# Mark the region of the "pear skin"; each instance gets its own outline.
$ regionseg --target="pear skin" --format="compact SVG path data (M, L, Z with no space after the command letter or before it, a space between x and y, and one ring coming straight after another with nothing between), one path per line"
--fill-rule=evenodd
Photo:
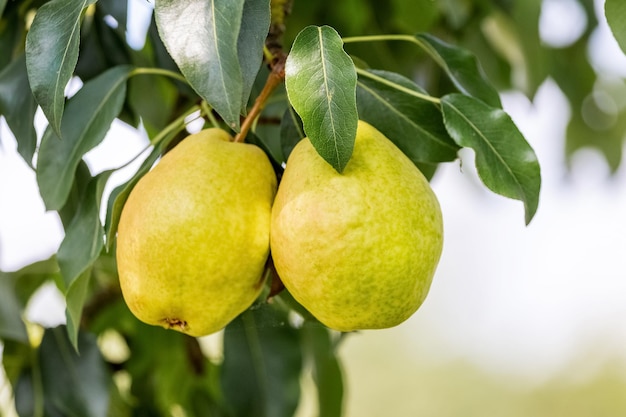
M189 136L164 156L134 187L122 211L117 236L117 263L122 294L131 312L145 323L174 329L193 336L207 335L220 330L252 304L262 289L265 264L269 254L269 243L271 207L276 190L276 176L266 154L255 145L231 142L228 133L219 129L207 129Z
M443 248L443 223L439 203L427 180L409 159L381 133L367 123L359 121L353 154L344 171L339 173L320 157L307 137L298 143L289 157L273 206L271 228L271 245L272 257L278 274L293 297L321 322L330 328L342 331L393 327L403 322L420 307L428 293Z

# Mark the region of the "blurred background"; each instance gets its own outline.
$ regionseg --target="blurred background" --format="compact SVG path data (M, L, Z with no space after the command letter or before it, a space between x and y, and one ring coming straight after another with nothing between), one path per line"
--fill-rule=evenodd
M528 228L524 225L523 204L490 193L479 182L470 152L462 152L460 162L442 165L431 182L441 204L445 221L445 249L426 304L410 319L396 328L347 335L339 349L347 382L346 415L350 417L387 416L626 416L626 167L621 162L624 132L615 128L624 122L620 114L626 105L626 59L612 37L604 19L603 1L543 0L537 21L538 39L543 48L535 57L554 51L554 57L571 56L570 91L566 87L567 66L536 58L520 43L521 53L508 42L529 23L494 14L475 28L492 41L493 50L507 51L498 60L508 62L508 82L501 84L504 107L533 146L541 163L543 180L539 210ZM37 190L34 174L18 155L4 120L0 121L0 270L11 271L55 253L64 233L57 216L46 212ZM143 149L147 139L121 123L115 125L105 141L86 158L93 173L122 165ZM49 327L65 322L64 300L52 284L39 290L26 311L29 319ZM585 76L574 76L579 58L587 62L594 75L589 92L584 90ZM462 5L474 2L441 1L455 8L448 18L460 19L457 25L473 30L462 14ZM486 52L474 47L489 76L497 81L497 69ZM0 409L10 413L10 387L0 377ZM315 415L315 404L304 396L299 417ZM137 16L149 14L151 4L138 1L133 3ZM107 184L108 191L129 176L121 171ZM472 36L456 34L472 49ZM141 24L129 36L141 39ZM577 88L583 92L577 102L572 92ZM319 14L319 19L331 20L337 16ZM40 133L45 123L40 115ZM586 140L577 137L584 130ZM355 14L356 27L361 18Z

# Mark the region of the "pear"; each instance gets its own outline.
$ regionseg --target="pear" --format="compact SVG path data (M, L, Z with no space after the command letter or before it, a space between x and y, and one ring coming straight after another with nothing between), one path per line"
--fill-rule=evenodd
M442 251L443 241L442 215L438 201L424 176L406 156L380 132L363 121L359 121L352 157L341 174L321 158L307 137L299 142L289 156L272 210L271 233L271 251L276 270L288 290L298 302L327 327L341 331L388 328L402 323L418 309L427 295Z
M265 264L269 254L269 241L271 208L277 185L275 173L265 153L255 145L231 142L230 134L220 129L207 129L189 136L163 157L134 187L122 211L117 236L117 258L119 277L123 297L132 313L143 322L177 330L192 336L202 336L218 331L251 305L262 289Z

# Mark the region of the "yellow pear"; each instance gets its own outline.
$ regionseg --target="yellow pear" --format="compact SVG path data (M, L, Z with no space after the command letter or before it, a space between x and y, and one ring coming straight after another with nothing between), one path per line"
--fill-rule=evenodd
M276 190L276 176L266 154L255 145L232 142L228 133L219 129L207 129L189 136L163 157L134 187L122 211L117 235L117 259L120 283L124 299L135 316L146 323L174 329L193 336L207 335L221 329L252 304L262 288L265 263L269 254L269 242L271 206Z
M272 210L271 249L275 267L285 286L297 301L326 326L341 331L386 328L402 323L418 309L426 297L442 251L443 239L442 217L438 201L424 176L404 154L381 133L367 123L359 121L353 154L344 171L340 174L321 158L307 137L298 143L289 157Z

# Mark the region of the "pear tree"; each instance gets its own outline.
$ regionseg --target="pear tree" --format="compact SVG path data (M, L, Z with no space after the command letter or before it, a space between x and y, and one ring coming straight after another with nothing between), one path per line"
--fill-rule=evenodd
M439 206L428 184L441 164L458 163L461 148L471 149L482 185L491 192L518 201L529 225L539 208L541 172L535 153L502 105L500 91L519 90L531 98L548 76L558 84L574 109L589 105L588 97L603 87L585 52L596 23L592 1L581 1L590 23L580 37L567 47L552 48L539 40L540 1L351 0L342 2L287 0L0 0L0 115L13 137L0 137L3 146L15 143L24 163L34 171L44 207L59 218L65 232L57 252L14 271L0 271L0 334L3 367L12 390L13 407L19 416L238 416L292 417L302 400L302 375L312 375L319 416L338 417L344 414L344 377L338 351L343 339L360 337L353 329L395 326L414 313L426 296L442 248ZM109 192L114 174L124 166L95 173L84 156L106 140L114 124L123 124L145 139L146 149L134 156L137 168ZM566 156L590 145L600 149L612 171L619 168L626 124L614 123L601 142L596 140L592 121L573 111L568 131ZM65 299L66 323L52 329L28 321L23 313L35 293L46 283L54 283ZM606 0L606 15L618 43L626 50L626 11L623 0ZM191 148L193 125L221 139L208 147ZM207 356L205 334L218 334L220 357ZM123 357L112 357L104 347L108 342L124 349ZM252 149L252 155L232 155L221 148ZM160 168L178 157L176 168L161 177ZM162 313L159 308L173 305L181 311ZM141 5L150 10L144 17L136 12ZM349 283L330 279L342 273ZM230 290L245 281L246 291ZM602 107L590 114L603 118ZM129 34L142 33L138 43Z

